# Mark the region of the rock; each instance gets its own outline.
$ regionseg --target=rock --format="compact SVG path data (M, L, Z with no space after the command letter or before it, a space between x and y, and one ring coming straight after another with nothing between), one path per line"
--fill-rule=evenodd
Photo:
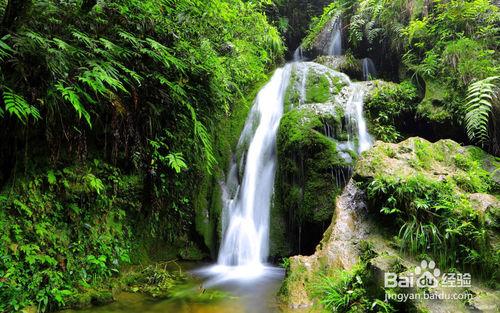
M339 15L334 14L324 25L323 27L316 36L313 40L308 50L310 51L309 54L314 55L330 55L330 46L332 39L332 33L337 25L336 25L339 21Z
M282 117L277 137L278 159L279 159L275 185L274 204L271 210L271 223L278 226L270 229L271 245L271 256L289 255L303 251L314 251L314 245L303 246L309 242L318 242L331 218L335 198L346 183L350 174L352 162L357 155L347 143L348 135L345 125L345 106L351 92L348 77L319 64L307 62L295 65L285 99L286 114ZM307 231L302 232L303 227L307 227Z
M281 294L291 308L310 307L313 302L310 292L310 284L314 279L314 277L319 275L319 271L328 272L329 269L350 269L359 261L360 253L357 244L366 237L369 232L369 226L365 219L366 217L366 205L364 201L364 194L351 180L348 184L337 202L332 223L324 235L323 239L317 247L316 253L310 256L296 256L290 258L290 270L284 283L284 287Z
M489 312L494 313L498 312L499 305L500 301L500 291L484 290L478 290L476 289L472 291L476 292L476 296L470 301L469 306L471 311L480 312Z
M356 59L351 56L341 55L343 56L330 56L324 55L326 56L320 56L314 60L316 62L337 71L345 73L351 77L359 80L363 80L363 73L361 60Z
M482 214L483 216L486 215L487 210L488 211L497 210L500 208L500 200L496 197L492 195L481 193L475 193L469 195L469 199L476 210Z
M443 181L450 178L456 185L458 191L468 193L473 190L484 190L489 188L488 183L481 176L487 174L482 168L481 163L482 155L486 153L476 147L463 147L449 139L440 140L434 143L418 137L413 137L396 144L377 141L371 149L365 152L356 165L355 172L355 179L359 181L367 181L377 176L391 176L406 179L418 174L437 181Z
M477 147L464 147L451 140L443 140L433 143L415 136L397 144L378 142L369 150L362 153L355 166L353 177L337 199L331 225L325 232L313 255L290 257L290 266L281 293L285 303L292 307L309 307L316 303L312 293L321 275L329 275L340 270L348 271L356 267L359 262L367 262L366 267L368 271L364 287L370 295L384 294L384 275L389 272L404 276L415 272L415 267L421 264L416 259L395 249L391 238L397 231L393 220L380 215L379 210L372 211L365 201L365 187L376 178L389 177L399 184L418 176L445 189L449 194L457 195L463 201L471 204L464 207L466 212L472 208L477 214L467 215L476 219L478 230L486 230L488 237L488 251L497 251L500 244L498 228L499 222L499 198L495 180L490 177L498 171L498 162ZM407 310L421 312L468 312L473 309L491 313L498 301L499 292L484 287L481 279L473 277L471 290L473 297L468 306L462 301L426 299L412 300L401 305ZM466 292L465 288L459 289L439 286L428 290L405 288L404 293L420 293L424 292L445 294ZM462 211L449 211L458 219L465 218ZM492 161L487 165L493 167L486 171L483 162L486 158Z

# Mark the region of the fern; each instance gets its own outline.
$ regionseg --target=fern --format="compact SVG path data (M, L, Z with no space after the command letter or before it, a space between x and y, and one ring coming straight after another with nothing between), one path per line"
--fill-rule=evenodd
M98 63L93 61L88 62L92 67L91 69L87 70L81 74L78 78L78 80L90 87L94 92L101 95L105 95L109 93L108 87L116 91L120 90L125 93L129 93L125 87L122 82L123 78L120 74L118 70L111 63L107 62L102 62Z
M173 169L174 169L176 173L180 173L182 170L187 169L187 166L181 152L176 152L178 153L170 153L165 157L168 161L168 165Z
M64 86L60 81L55 87L60 93L66 101L70 102L80 118L83 116L90 127L92 127L91 118L90 120L90 115L85 108L81 102L79 96L72 87L64 87Z
M29 104L22 96L18 95L8 88L7 87L3 94L3 99L5 107L5 111L9 113L11 116L14 115L25 125L29 117L33 117L35 121L41 118L40 114L37 108ZM1 117L3 114L3 110L0 115Z
M500 78L500 76L493 76L473 83L469 86L466 99L468 100L466 109L465 124L466 131L469 139L483 145L489 140L489 123L492 112L492 104L496 98L498 89L494 82Z
M3 61L5 58L10 57L12 52L14 52L13 50L5 41L9 39L10 37L10 35L3 36L5 37L0 38L0 61Z

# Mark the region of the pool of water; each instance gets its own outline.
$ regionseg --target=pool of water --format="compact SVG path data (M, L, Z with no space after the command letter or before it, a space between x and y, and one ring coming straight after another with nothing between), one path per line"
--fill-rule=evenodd
M210 267L191 271L199 283L194 293L207 288L226 292L228 296L220 300L207 303L193 300L181 300L177 299L157 300L141 294L124 292L116 295L116 302L102 306L79 310L66 310L61 312L68 313L180 313L278 313L289 312L289 310L280 305L276 297L284 277L284 270L268 266L261 275L244 279L240 277L224 279L228 275L214 274Z

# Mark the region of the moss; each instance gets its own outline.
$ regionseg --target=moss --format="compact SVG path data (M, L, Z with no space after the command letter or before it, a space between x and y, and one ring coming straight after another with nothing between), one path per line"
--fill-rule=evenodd
M410 125L409 121L414 120L415 110L416 110L417 90L410 82L406 81L398 84L380 81L375 81L375 88L367 94L367 99L364 106L368 120L368 124L370 133L380 140L388 142L395 142L404 136Z
M81 309L90 307L95 306L107 304L112 302L115 300L113 294L110 290L89 289L81 293L77 293L69 296L65 302L65 307L70 308Z
M464 267L483 277L487 271L488 278L497 277L498 272L493 264L498 261L498 256L490 242L494 239L488 230L496 223L490 218L486 224L484 218L492 204L495 205L495 197L483 193L495 193L495 183L492 178L492 174L483 168L482 163L485 153L474 148L464 147L450 140L442 140L434 143L418 138L411 138L397 145L379 142L360 159L356 167L355 179L365 184L371 210L375 213L382 212L381 221L392 229L400 229L395 233L402 239L398 242L403 250L414 255L424 253L430 255L443 268L456 265L456 260L460 260ZM390 149L398 152L392 157L388 157L386 151ZM416 233L421 233L418 238L414 237ZM474 206L470 199L477 201Z
M328 79L325 75L319 75L313 72L314 73L309 73L307 80L306 89L306 103L322 103L326 102L331 99L330 88L330 83Z
M339 72L347 74L351 79L357 78L362 79L363 75L362 65L360 61L355 58L348 50L345 55L341 56L318 56L315 60L315 62L323 65L329 68Z
M278 290L278 295L282 300L286 301L290 296L292 292L296 292L302 289L305 293L305 284L302 283L307 276L307 270L305 266L296 260L292 260L291 267L287 272L279 291Z
M318 18L314 18L311 24L310 29L307 35L304 39L302 44L303 48L307 50L311 49L317 40L319 34L324 31L325 26L334 19L341 15L341 10L337 2L333 2L327 6L323 10L323 14Z
M297 74L297 70L293 67L290 78L290 82L285 93L284 102L284 111L286 112L292 109L293 105L299 103L300 95L299 91L296 87L295 82L297 82L298 77Z
M445 106L445 101L447 93L448 93L447 88L440 83L435 81L426 81L426 86L424 98L417 108L417 114L419 117L424 118L432 122L443 123L450 120L452 117L451 113Z
M299 244L297 236L299 227L306 224L310 227L320 228L330 221L333 211L335 198L340 192L343 182L337 180L344 174L350 164L345 161L337 150L337 141L322 134L326 122L338 133L341 133L341 117L330 115L320 115L312 110L305 107L300 109L294 109L286 113L282 118L279 129L277 141L278 151L278 166L275 189L275 195L271 215L272 219L271 224L281 226L271 231L271 255L279 255L286 252L296 251ZM284 238L288 238L289 245L277 244L272 241ZM309 233L313 234L318 229L312 230L304 229Z

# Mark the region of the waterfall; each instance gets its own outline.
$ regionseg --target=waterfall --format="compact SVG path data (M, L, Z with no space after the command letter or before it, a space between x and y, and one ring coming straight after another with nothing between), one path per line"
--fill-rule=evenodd
M376 77L377 73L376 68L371 58L363 58L362 61L363 79L366 81L370 80Z
M330 44L329 45L327 54L330 55L338 56L342 55L342 21L340 17L338 17L334 22L332 28Z
M359 83L351 83L352 92L348 101L346 108L346 114L347 124L349 135L349 144L351 147L355 147L353 139L357 137L357 152L358 154L370 148L372 144L372 139L368 132L365 120L363 114L363 99L365 92L362 85Z
M273 190L276 164L276 136L283 110L284 95L290 78L290 64L284 67L277 69L271 79L259 92L254 103L240 138L238 148L244 148L248 143L248 149L244 156L244 172L240 186L235 186L236 168L238 168L234 159L225 189L233 189L225 191L225 205L223 215L223 238L219 252L218 265L222 267L243 267L251 273L262 267L268 256L269 228L269 220L270 204Z
M304 58L303 53L302 46L300 46L294 51L293 56L293 62L295 62L302 61Z

